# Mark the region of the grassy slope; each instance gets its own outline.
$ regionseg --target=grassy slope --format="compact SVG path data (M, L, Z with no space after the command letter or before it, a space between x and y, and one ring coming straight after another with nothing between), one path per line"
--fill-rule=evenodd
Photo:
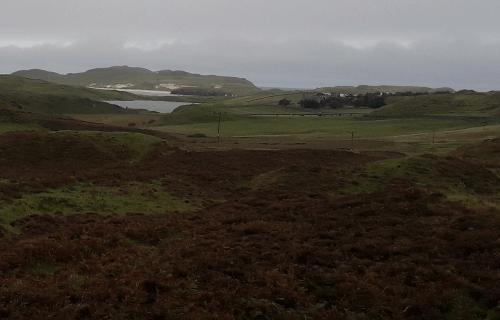
M467 116L488 117L496 117L500 116L500 92L479 93L475 92L460 92L450 95L417 96L417 97L398 98L392 103L372 113L373 115L386 116L404 116L413 115L417 116L428 115Z
M97 90L66 85L61 85L40 80L35 80L13 76L0 76L0 107L12 107L24 111L48 114L67 114L90 113L136 113L139 111L133 110L129 110L102 102L99 100L132 100L138 97L132 94L114 91Z

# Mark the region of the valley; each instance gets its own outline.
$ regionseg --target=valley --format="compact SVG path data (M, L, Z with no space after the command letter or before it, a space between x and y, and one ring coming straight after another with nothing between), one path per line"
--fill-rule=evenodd
M499 99L497 93L457 92L448 94L397 97L379 109L353 107L309 109L299 106L306 92L271 90L240 93L236 96L178 97L188 103L169 113L154 113L97 104L115 94L114 100L138 99L115 91L98 90L13 77L0 79L0 318L27 319L329 319L500 319L500 272L500 142ZM298 114L293 116L258 116L266 114ZM285 98L291 101L286 107L278 103ZM330 113L342 113L350 116L325 116ZM86 97L88 107L77 102Z

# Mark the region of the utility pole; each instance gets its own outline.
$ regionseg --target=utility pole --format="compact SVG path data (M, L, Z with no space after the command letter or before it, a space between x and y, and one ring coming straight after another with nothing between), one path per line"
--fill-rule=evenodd
M355 133L356 133L358 132L351 131L347 131L350 135L351 133L351 152L353 149L353 138Z
M434 154L435 148L435 139L436 129L434 128L433 127L432 143L432 149L431 147L432 154Z
M220 137L220 122L222 111L219 111L218 114L218 124L217 141L217 146L218 148ZM214 111L214 114L216 114L218 113ZM226 113L225 111L224 113Z

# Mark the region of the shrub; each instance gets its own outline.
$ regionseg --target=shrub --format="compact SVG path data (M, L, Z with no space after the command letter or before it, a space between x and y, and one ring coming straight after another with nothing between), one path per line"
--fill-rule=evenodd
M207 136L206 134L202 133L196 133L188 135L188 137L193 138L206 138Z
M284 98L280 100L278 104L281 106L287 106L291 104L291 101L288 99Z

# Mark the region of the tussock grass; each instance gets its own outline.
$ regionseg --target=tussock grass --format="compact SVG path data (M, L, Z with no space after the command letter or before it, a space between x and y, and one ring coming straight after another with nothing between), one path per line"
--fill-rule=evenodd
M36 131L40 132L45 131L47 130L38 125L33 123L34 124L26 124L6 123L2 123L0 120L0 134L13 131L28 131L28 130L32 131Z
M138 183L134 182L122 186L118 188L114 187L93 186L92 184L80 184L53 189L49 189L35 194L25 194L19 199L0 200L0 225L11 231L16 231L9 223L32 214L48 214L53 215L57 213L68 215L79 213L93 212L105 215L114 214L123 215L130 212L146 212L150 214L156 214L177 211L193 211L196 207L182 199L170 195L162 190L161 185L153 183Z
M444 158L428 155L422 156L413 156L400 159L385 160L371 163L361 168L354 169L347 177L349 182L344 187L339 189L340 193L367 194L390 188L394 185L413 187L422 187L445 196L450 201L461 202L465 207L474 208L498 207L498 200L496 196L500 190L500 178L482 165L467 162L454 158Z
M48 264L38 263L25 269L25 272L30 274L37 275L52 275L57 271L61 269L61 267Z
M267 187L271 186L277 182L279 178L284 174L278 170L274 170L260 175L254 178L251 182L251 186L252 190L259 190L266 189Z

